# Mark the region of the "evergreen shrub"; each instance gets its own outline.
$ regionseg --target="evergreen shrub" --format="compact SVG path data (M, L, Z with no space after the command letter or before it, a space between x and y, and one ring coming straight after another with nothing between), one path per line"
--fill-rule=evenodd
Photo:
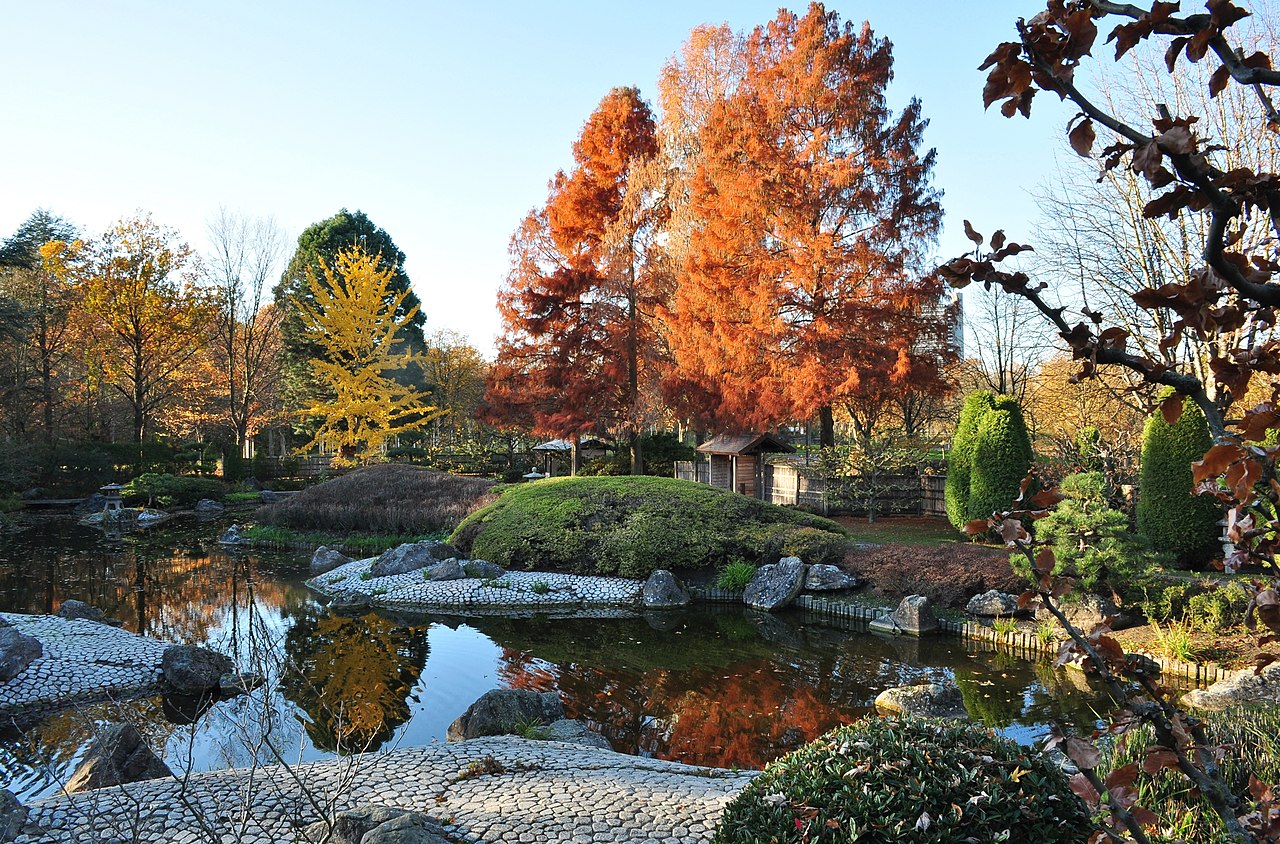
M1186 399L1181 417L1175 425L1168 425L1160 411L1151 416L1145 425L1141 455L1141 471L1136 512L1138 530L1147 537L1155 550L1170 554L1179 567L1202 566L1220 550L1218 520L1221 516L1220 507L1211 496L1192 496L1192 462L1200 460L1213 443L1203 414L1191 399Z
M1065 773L1044 754L1020 746L976 724L872 717L839 728L771 764L726 808L714 840L719 844L812 844L857 841L861 844L963 844L996 841L1048 844L1085 841L1092 832L1086 807L1071 791Z
M1020 485L1031 465L1033 454L1023 415L1015 399L1006 395L995 398L993 407L981 418L975 435L970 480L968 512L970 520L989 517L993 512L1009 509L1018 494Z
M969 520L970 477L977 430L982 419L994 406L994 395L988 391L977 391L967 396L962 409L947 459L947 471L945 487L945 503L949 522L960 531Z

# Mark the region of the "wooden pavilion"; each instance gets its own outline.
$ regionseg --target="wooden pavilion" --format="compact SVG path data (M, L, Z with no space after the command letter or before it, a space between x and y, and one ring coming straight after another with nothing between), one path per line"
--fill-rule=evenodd
M697 452L709 455L709 482L711 486L736 491L747 496L758 497L763 483L764 455L768 453L792 453L795 449L772 434L719 434L696 448Z

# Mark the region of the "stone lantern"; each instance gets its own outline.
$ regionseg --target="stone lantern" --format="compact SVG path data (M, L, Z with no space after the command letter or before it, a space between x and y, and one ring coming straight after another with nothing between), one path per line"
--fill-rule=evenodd
M104 495L106 499L103 511L108 518L118 518L123 511L123 503L121 495L122 485L111 483L100 488L100 492Z

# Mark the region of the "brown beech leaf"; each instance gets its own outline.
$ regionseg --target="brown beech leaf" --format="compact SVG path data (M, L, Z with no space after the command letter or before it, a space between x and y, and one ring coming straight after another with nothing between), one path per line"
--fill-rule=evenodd
M1221 65L1211 76L1209 82L1209 89L1211 97L1215 97L1225 89L1231 77L1230 69L1225 65Z
M1077 773L1071 777L1069 784L1072 791L1079 797L1092 807L1096 807L1101 797L1084 773Z
M1026 590L1018 596L1017 603L1019 609L1025 609L1029 607L1033 601L1035 601L1038 596L1036 592L1032 590Z
M1056 558L1053 549L1049 547L1043 547L1036 553L1035 569L1038 574L1051 574L1056 564Z
M1040 491L1032 496L1031 503L1036 509L1046 509L1054 506L1064 500L1067 497L1056 488Z
M1234 444L1219 444L1211 447L1200 461L1194 461L1191 465L1193 473L1193 483L1198 483L1207 478L1215 478L1227 471L1228 467L1242 458L1245 454L1240 447Z
M1181 54L1189 40L1188 37L1182 36L1173 39L1165 54L1165 61L1167 68L1170 73L1174 72L1177 60Z
M1176 753L1166 747L1157 745L1148 748L1141 767L1145 773L1153 775L1165 768L1176 768L1178 764L1178 758Z
M1092 120L1087 118L1077 124L1069 133L1069 141L1074 151L1080 156L1089 158L1096 138Z
M1276 662L1280 659L1277 655L1270 653L1262 653L1255 656L1255 662L1254 675L1260 675L1266 667Z
M1097 767L1100 757L1100 750L1091 743L1075 737L1068 737L1065 743L1064 752L1079 768L1088 770Z
M1182 125L1175 125L1158 135L1156 140L1161 150L1173 155L1187 155L1195 152L1196 144L1189 127Z
M1139 769L1136 763L1129 764L1115 769L1109 773L1105 780L1105 784L1108 788L1117 787L1127 787L1133 784L1136 779Z
M992 250L997 252L1006 244L1006 237L1003 230L997 230L992 236L989 242Z
M1131 813L1138 824L1144 827L1152 827L1158 823L1158 818L1156 814L1149 809L1142 807L1135 806L1130 808Z
M1273 790L1271 786L1259 780L1252 774L1250 774L1248 787L1250 793L1256 801L1264 802L1273 802Z
M1006 545L1013 545L1020 541L1026 541L1030 539L1030 535L1018 519L1009 518L1002 521L999 530L1002 539Z
M964 220L964 228L966 236L975 244L981 246L984 240L983 236L974 229L969 220Z
M991 527L989 519L974 519L965 524L963 530L968 536L976 536L987 532Z
M1174 393L1162 401L1160 407L1161 413L1166 423L1171 426L1176 425L1182 414L1184 400L1182 394Z

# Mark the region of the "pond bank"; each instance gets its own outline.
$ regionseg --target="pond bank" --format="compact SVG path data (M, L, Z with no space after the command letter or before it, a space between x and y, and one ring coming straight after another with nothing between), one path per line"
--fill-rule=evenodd
M182 844L213 838L245 844L268 844L295 840L299 828L333 814L366 805L391 806L423 812L441 821L450 836L464 842L606 842L643 840L679 844L709 842L725 805L749 782L756 772L701 768L557 742L541 742L506 736L352 756L319 763L239 769L155 780L32 802L29 819L45 832L18 837L19 844L92 840L112 844L128 841Z

